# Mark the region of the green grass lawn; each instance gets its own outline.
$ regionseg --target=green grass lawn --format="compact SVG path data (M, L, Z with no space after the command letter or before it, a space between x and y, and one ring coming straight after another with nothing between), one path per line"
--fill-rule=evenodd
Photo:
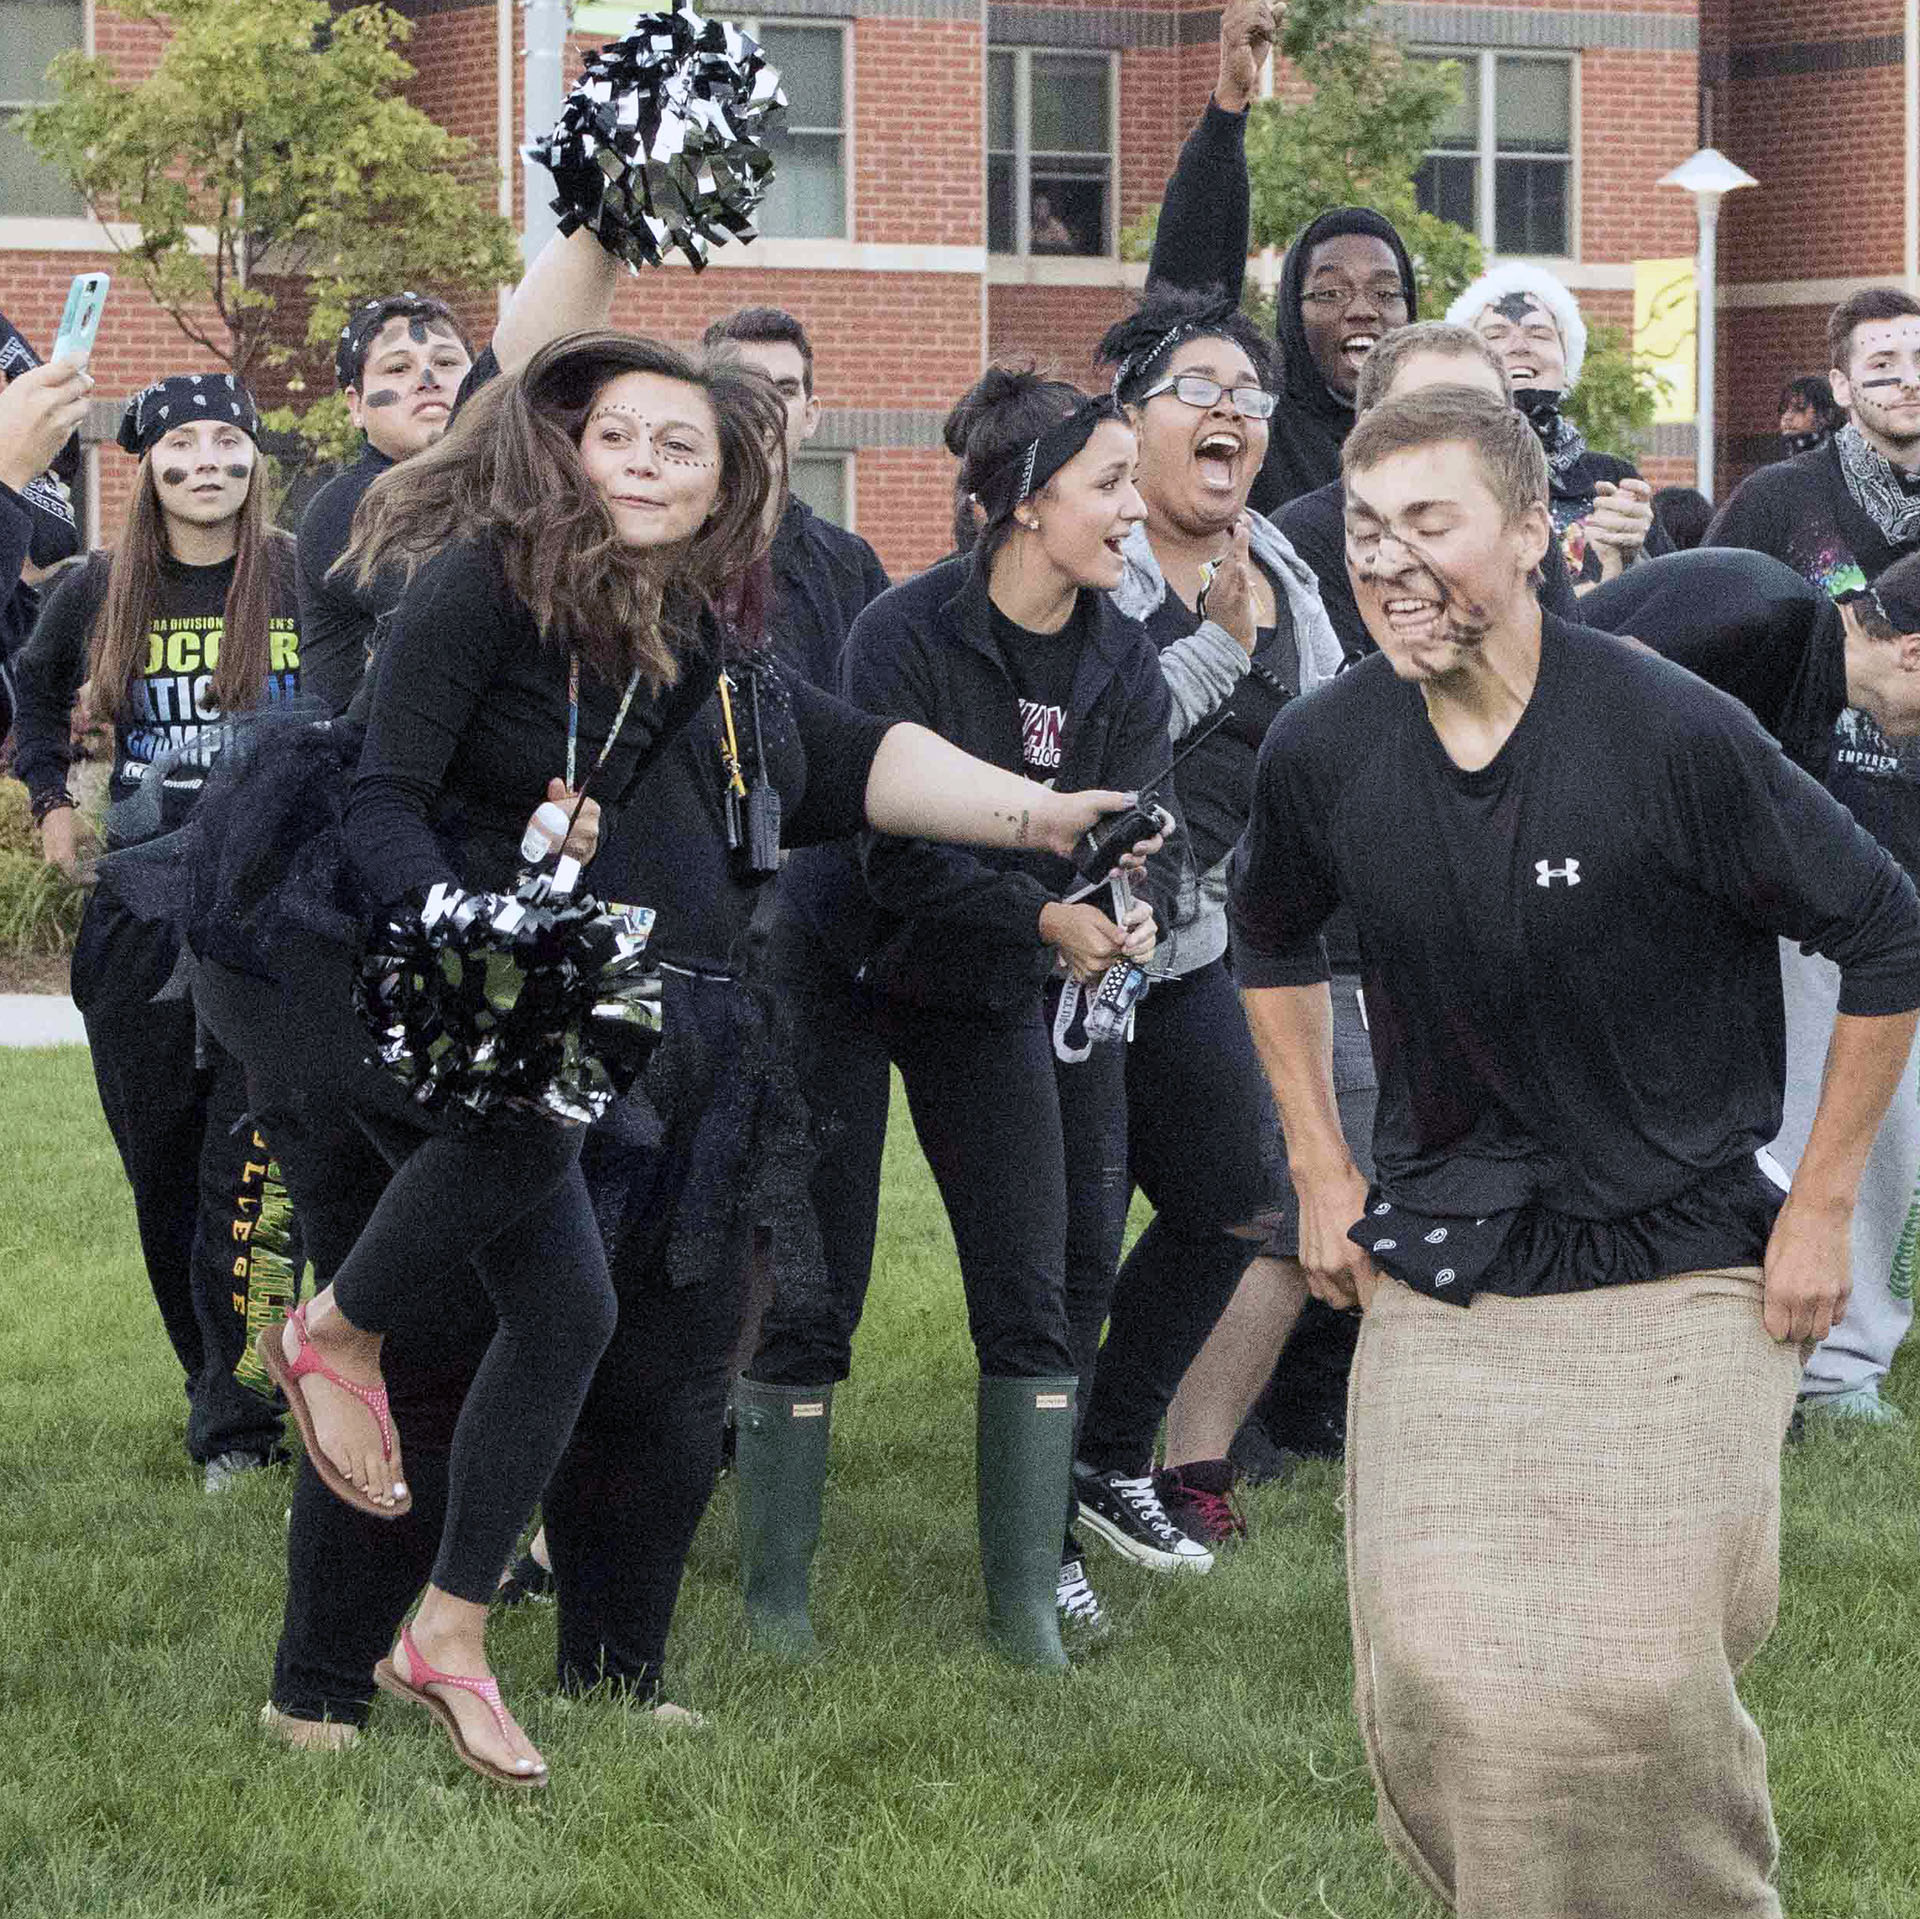
M279 1616L285 1479L273 1474L209 1501L180 1451L180 1388L138 1265L130 1207L80 1052L0 1054L0 1914L539 1919L562 1915L1083 1919L1182 1914L1257 1919L1414 1919L1436 1912L1387 1861L1373 1831L1371 1793L1351 1716L1336 1472L1323 1466L1251 1497L1254 1540L1211 1577L1170 1584L1101 1556L1094 1577L1124 1631L1118 1645L1063 1679L1011 1672L984 1650L971 1516L972 1371L945 1223L909 1136L896 1132L876 1277L852 1386L841 1394L815 1615L831 1655L797 1674L749 1653L732 1584L732 1490L723 1482L693 1557L673 1648L672 1695L711 1717L703 1734L664 1734L610 1703L563 1704L550 1691L552 1613L525 1607L494 1634L508 1695L555 1768L550 1791L514 1800L465 1774L424 1718L379 1702L371 1736L346 1757L288 1754L256 1731ZM1920 1916L1920 1486L1913 1438L1878 1434L1799 1446L1790 1460L1782 1622L1745 1688L1770 1742L1788 1910L1798 1919ZM1920 1411L1920 1380L1908 1365L1894 1396Z

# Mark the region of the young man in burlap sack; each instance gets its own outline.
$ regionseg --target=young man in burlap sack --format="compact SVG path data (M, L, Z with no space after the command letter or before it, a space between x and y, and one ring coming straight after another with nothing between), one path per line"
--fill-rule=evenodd
M1282 713L1268 736L1232 890L1238 974L1283 1119L1302 1210L1302 1259L1323 1298L1367 1307L1349 1405L1347 1528L1357 1701L1388 1843L1427 1887L1471 1919L1758 1919L1779 1914L1763 1742L1736 1695L1735 1676L1772 1628L1778 1588L1779 1451L1807 1345L1825 1334L1846 1303L1850 1216L1863 1163L1904 1066L1920 1001L1920 901L1894 861L1735 702L1650 652L1543 612L1530 583L1551 535L1546 462L1526 421L1488 394L1440 387L1383 402L1357 425L1344 448L1348 558L1361 611L1382 652ZM1785 1199L1755 1158L1781 1123L1784 1037L1777 938L1806 941L1840 967L1839 1011L1813 1133ZM1380 1093L1371 1191L1347 1155L1331 1080L1320 926L1340 904L1355 912Z

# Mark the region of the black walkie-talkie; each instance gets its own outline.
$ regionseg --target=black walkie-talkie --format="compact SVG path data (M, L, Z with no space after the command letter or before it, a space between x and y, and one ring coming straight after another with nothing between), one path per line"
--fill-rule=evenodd
M1173 833L1177 824L1171 812L1157 802L1156 796L1184 760L1232 717L1230 707L1223 706L1192 734L1159 777L1137 795L1134 807L1106 817L1081 837L1073 853L1073 865L1084 880L1095 883L1106 878L1133 845L1150 837Z
M758 671L748 672L752 734L753 778L743 805L742 836L731 844L736 876L746 883L759 884L779 872L782 817L780 794L768 775L760 711Z

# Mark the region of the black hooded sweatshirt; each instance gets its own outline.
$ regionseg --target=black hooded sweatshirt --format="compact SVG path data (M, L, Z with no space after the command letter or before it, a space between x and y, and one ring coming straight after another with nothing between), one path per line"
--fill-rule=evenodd
M1252 508L1270 517L1289 501L1338 479L1341 448L1355 418L1351 402L1330 390L1308 346L1300 300L1309 261L1320 242L1354 232L1386 241L1398 265L1410 320L1417 313L1417 286L1410 256L1392 223L1369 208L1338 208L1321 214L1295 239L1288 252L1276 296L1276 368L1283 398L1270 424L1268 454L1249 496ZM1216 286L1236 302L1241 298L1250 236L1250 195L1245 152L1246 114L1228 114L1210 102L1202 119L1185 143L1162 204L1148 280L1193 290Z

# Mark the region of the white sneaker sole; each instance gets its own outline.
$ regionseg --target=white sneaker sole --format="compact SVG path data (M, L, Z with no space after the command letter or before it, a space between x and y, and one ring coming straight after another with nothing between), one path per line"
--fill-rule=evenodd
M1172 1573L1205 1574L1214 1567L1214 1554L1203 1549L1193 1554L1170 1553L1145 1544L1082 1502L1076 1502L1080 1524L1118 1555L1149 1570Z

